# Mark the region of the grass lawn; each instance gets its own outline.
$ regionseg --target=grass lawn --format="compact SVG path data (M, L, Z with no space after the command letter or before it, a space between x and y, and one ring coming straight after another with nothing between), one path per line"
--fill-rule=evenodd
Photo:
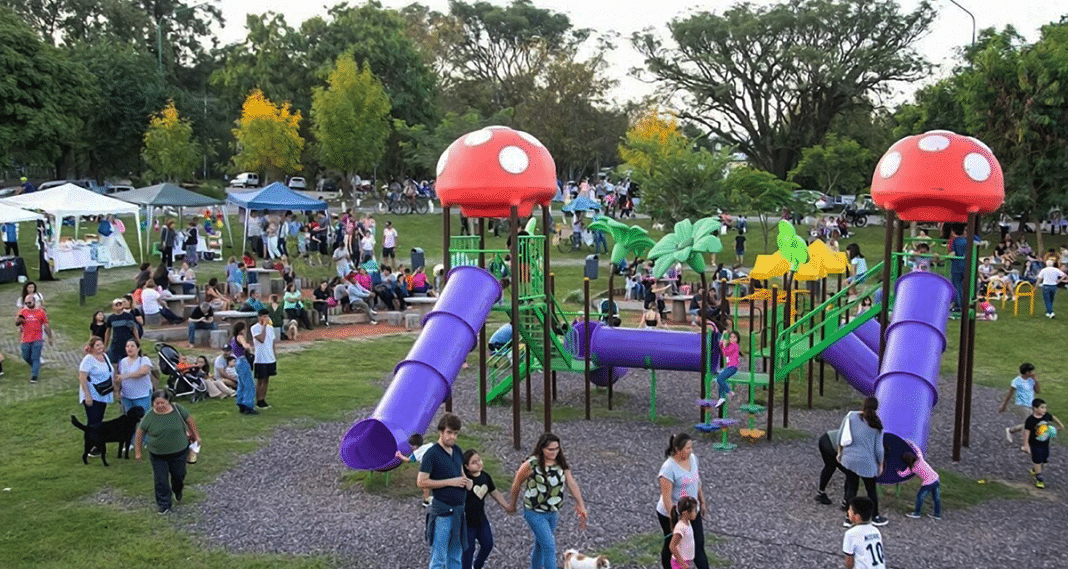
M25 376L25 365L9 356L8 377L0 381L0 528L0 567L184 566L189 567L333 567L331 558L239 554L210 550L153 513L148 463L116 460L106 469L96 461L85 467L70 457L80 456L81 442L65 418L76 409L74 371L46 366L41 379L71 384L68 392L19 400L2 397L7 382ZM190 483L209 481L262 443L272 430L283 425L310 425L344 418L356 408L375 404L382 392L376 384L410 348L412 337L399 335L365 342L321 342L279 360L281 382L301 381L313 388L299 390L295 397L273 401L274 410L254 418L237 415L228 401L209 401L195 406L210 457L191 469ZM1012 316L1010 304L997 322L978 322L975 381L1004 389L1024 360L1035 364L1052 413L1068 415L1068 397L1064 377L1055 373L1066 347L1061 321L1043 318L1040 298L1038 315ZM53 325L71 347L85 339L91 312L132 287L133 268L102 271L99 294L80 307L71 283L43 283L42 289ZM401 261L407 265L409 248L423 247L429 267L441 261L441 215L377 216L380 228L388 218L398 228ZM942 476L952 480L943 498L959 507L995 496L1010 496L1012 491L993 484L980 485L943 470ZM391 481L354 472L342 484L363 484L368 490L413 495L414 468L394 472ZM559 293L581 289L583 252L563 254L554 249L552 255ZM829 372L825 398L815 397L816 406L840 408L855 400L855 395ZM639 535L617 545L621 558L644 559L655 552L654 536ZM855 239L874 265L882 251L883 227L861 229ZM32 224L22 224L20 241L33 278L38 272ZM949 347L943 358L943 374L955 373L958 340L954 322L950 322ZM478 445L481 438L505 436L497 427L470 427L460 445ZM764 248L761 231L750 225L747 264ZM298 261L297 273L314 279L333 275L332 267L309 267ZM222 276L223 263L204 263L197 275L200 281ZM356 350L377 355L354 366L338 355ZM791 385L791 406L804 405L806 397L804 382ZM907 484L889 503L906 508L915 494ZM558 421L579 420L582 408L559 408L554 414ZM597 417L618 417L604 408L605 393L597 391L594 406ZM500 465L487 456L487 470L501 481L509 478ZM1068 319L1068 295L1062 292L1057 302ZM66 282L78 278L79 271L65 271L58 276ZM599 293L608 287L604 276L592 288ZM1047 246L1065 243L1065 237L1047 238ZM504 246L504 238L490 238L490 246ZM12 293L21 285L5 284L0 289ZM601 275L607 275L604 258ZM192 491L187 499L199 499Z

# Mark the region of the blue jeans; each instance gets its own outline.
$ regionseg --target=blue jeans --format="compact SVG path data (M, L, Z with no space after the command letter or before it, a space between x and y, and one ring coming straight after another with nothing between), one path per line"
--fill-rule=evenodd
M255 380L252 374L251 367L244 355L236 358L236 368L238 379L238 384L235 396L235 402L239 408L244 407L248 409L253 409L255 402Z
M594 240L595 254L600 253L602 248L606 254L608 250L606 239L604 232L599 230L594 232Z
M962 297L965 275L962 273L951 272L951 281L955 290L955 294L953 302L953 307L960 309L962 306Z
M195 335L196 330L216 330L217 326L215 322L196 322L190 321L188 324L188 344L195 344Z
M730 366L723 369L718 375L716 379L719 391L719 397L724 398L730 393L730 388L727 382L728 379L737 373L738 369L736 366Z
M145 396L147 397L133 398L121 397L121 407L124 413L136 406L142 408L147 414L151 409L151 396ZM131 438L131 443L135 442L136 430L134 434ZM146 434L143 442L147 445L148 438Z
M554 533L558 522L558 512L537 512L524 508L523 516L534 535L534 543L531 554L530 563L531 569L556 569L556 549Z
M464 545L457 539L452 539L452 523L463 523L461 518L457 518L453 516L434 516L433 521L434 525L434 538L431 550L430 569L460 569L462 564L462 556Z
M1042 295L1045 305L1047 314L1054 312L1054 302L1057 285L1042 285Z
M21 352L22 358L27 364L31 366L32 370L31 374L33 378L38 378L41 364L41 357L44 341L38 340L36 341L21 343Z
M481 525L467 525L467 543L462 556L462 565L463 569L482 569L488 557L494 546L492 531L491 526L488 519L484 519ZM479 551L476 558L475 551L476 540L480 545Z
M918 515L921 513L924 501L927 494L932 495L933 509L933 514L936 518L941 516L940 481L936 481L929 485L921 486L917 494L914 513Z

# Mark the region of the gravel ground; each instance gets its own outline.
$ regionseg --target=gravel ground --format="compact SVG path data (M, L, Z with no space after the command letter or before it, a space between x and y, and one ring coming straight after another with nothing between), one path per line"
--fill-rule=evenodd
M178 526L205 537L208 544L232 551L330 555L344 568L425 567L429 552L422 542L423 510L417 499L397 499L366 493L361 487L342 489L338 479L349 471L337 459L337 446L350 423L329 423L310 429L279 429L268 442L214 482L198 485L206 498L181 508L173 519ZM1030 489L1026 457L1005 441L1003 431L1008 416L995 413L1000 391L976 386L971 445L960 464L951 464L952 386L944 383L942 393L947 394L934 413L929 458L938 469L950 468L968 477L1003 481L1026 491L1026 500L996 500L962 511L946 510L942 521L906 519L903 511L883 511L891 523L882 529L890 568L997 567L1068 567L1063 541L1068 534L1066 459L1061 444L1053 450L1046 491ZM704 522L714 555L731 567L835 567L841 564L842 513L835 507L818 505L812 499L821 463L815 444L816 435L837 424L843 412L791 409L791 428L811 433L811 437L778 437L774 443L744 444L730 454L712 450L711 439L700 439L694 450L700 455L709 510ZM555 424L591 512L589 527L581 531L569 503L563 511L557 533L558 547L597 551L634 537L659 531L653 509L657 494L655 478L669 434L678 429L648 422L648 384L642 371L619 382L624 419L574 420ZM502 427L482 432L488 443L479 451L496 456L507 471L518 465L540 431L540 413L523 413L524 453L511 449L510 407L490 407L488 424ZM494 527L496 547L489 560L492 567L525 568L532 537L520 517L510 518L490 502L487 508ZM695 418L694 374L662 372L658 374L658 407L660 414L688 420ZM466 422L477 422L476 373L469 369L460 379L455 408ZM560 375L560 405L582 406L582 384L577 376ZM612 559L613 567L641 567L629 559ZM830 488L840 492L842 476L835 476ZM355 411L353 420L368 415L370 408ZM535 401L542 399L536 385Z

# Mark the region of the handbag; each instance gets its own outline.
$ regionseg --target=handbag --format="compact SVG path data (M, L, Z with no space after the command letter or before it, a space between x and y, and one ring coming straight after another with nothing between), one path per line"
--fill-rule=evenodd
M335 298L331 297L326 300L326 305L329 307L336 307L337 305L337 301Z
M850 424L849 417L852 413L851 411L847 416L840 434L839 447L843 447L851 445L853 441Z
M105 357L105 362L107 363L109 371L109 377L104 381L92 384L99 395L104 396L111 394L114 390L114 385L112 377L113 375L113 370L111 365L106 356Z

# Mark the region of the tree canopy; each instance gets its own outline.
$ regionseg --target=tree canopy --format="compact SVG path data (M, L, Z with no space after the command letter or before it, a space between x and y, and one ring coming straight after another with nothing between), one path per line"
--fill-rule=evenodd
M175 182L189 177L195 168L199 154L198 148L192 138L192 128L188 121L181 118L173 102L171 100L160 113L151 117L148 128L143 137L144 147L141 153L149 170L149 177L154 179Z
M714 136L737 147L755 165L784 179L800 158L801 149L821 143L836 116L859 105L869 105L868 98L885 92L891 81L910 81L924 77L929 65L914 49L915 42L926 32L936 13L926 0L910 13L901 13L893 0L793 0L761 8L744 2L719 13L702 12L669 23L670 43L648 32L635 34L632 42L645 59L649 77L669 93L680 96L679 117L699 123Z
M302 114L298 111L293 111L288 103L274 104L258 90L254 90L247 98L243 106L241 116L233 133L237 142L237 153L232 160L238 169L256 172L267 171L267 179L277 179L284 175L298 172L302 170L300 158L306 140L298 134Z

